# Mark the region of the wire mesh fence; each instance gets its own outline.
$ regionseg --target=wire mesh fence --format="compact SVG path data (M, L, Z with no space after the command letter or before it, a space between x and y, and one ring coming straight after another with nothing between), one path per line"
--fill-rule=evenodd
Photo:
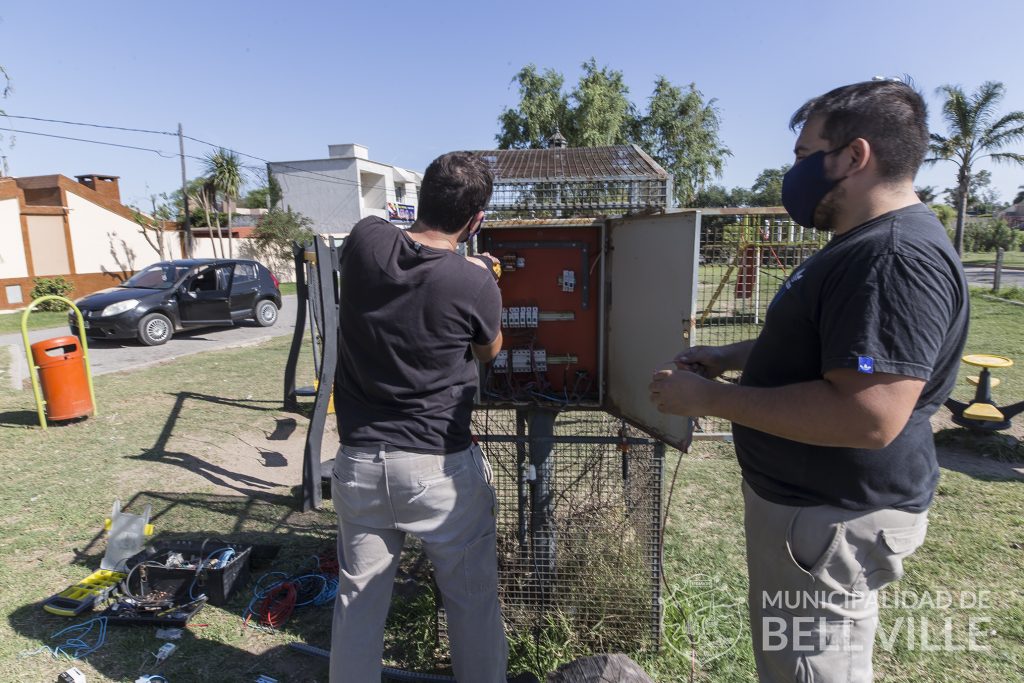
M636 651L658 649L661 636L661 516L664 445L638 434L607 414L594 411L530 414L525 411L477 411L473 426L492 466L498 502L497 525L499 583L504 617L509 631L522 640L570 637L581 646Z
M831 233L805 228L795 223L781 210L716 209L702 210L698 283L695 345L723 345L757 337L770 302L787 277L830 239ZM731 428L727 421L716 418L703 418L699 429L706 435L727 435ZM737 382L740 372L730 372L725 378Z
M494 212L497 217L508 217L526 215L541 217L548 215L599 215L603 213L623 213L654 208L665 208L668 204L668 183L664 180L605 178L554 178L524 181L496 179L488 210Z

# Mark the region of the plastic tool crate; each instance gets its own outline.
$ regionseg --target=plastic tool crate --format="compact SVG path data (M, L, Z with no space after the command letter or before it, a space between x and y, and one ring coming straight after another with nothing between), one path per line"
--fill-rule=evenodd
M129 560L128 588L134 595L144 595L159 583L161 590L173 592L179 603L193 600L203 593L207 596L211 605L224 605L236 590L245 585L249 577L252 546L209 539L199 540L186 539L157 541ZM232 551L229 557L224 557L227 550Z

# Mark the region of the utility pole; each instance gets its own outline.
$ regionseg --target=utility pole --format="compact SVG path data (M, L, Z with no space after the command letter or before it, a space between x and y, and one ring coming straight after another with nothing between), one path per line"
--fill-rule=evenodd
M2 169L0 169L0 177L9 177L9 169L8 165L7 156L1 156L0 160L2 160Z
M184 218L183 222L185 237L184 252L187 259L192 257L194 245L190 221L190 214L184 151L184 142L182 125L179 123L177 132L179 140L179 152L181 167L182 189L184 212Z

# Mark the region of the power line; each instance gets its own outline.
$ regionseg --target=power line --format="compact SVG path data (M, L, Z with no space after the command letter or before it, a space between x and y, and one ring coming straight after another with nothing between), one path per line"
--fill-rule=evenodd
M35 131L31 131L9 128L0 128L0 130L21 134L26 134L52 138L96 144L128 149L151 152L165 158L177 158L179 155L175 153L169 153L156 149L118 143L73 137ZM202 161L202 158L190 155L185 155L186 157Z
M188 140L256 160L282 168L291 169L297 173L288 173L275 170L273 175L300 176L306 179L351 187L361 188L361 183L280 162L273 162L261 157L236 150L188 135L182 135ZM177 137L177 133L165 131L72 121L39 117L3 114L7 118L36 121L123 131L172 136ZM110 146L154 153L164 158L173 158L180 155L151 148L46 133L6 128L10 132ZM182 155L187 158L207 163L208 158L191 155ZM247 170L263 172L269 169L253 166L243 165ZM385 190L386 196L397 198L397 192Z
M53 119L38 117L3 114L5 118L28 120L53 123L90 127L123 131L165 135L177 137L177 133L167 131L163 131L99 124L87 123Z

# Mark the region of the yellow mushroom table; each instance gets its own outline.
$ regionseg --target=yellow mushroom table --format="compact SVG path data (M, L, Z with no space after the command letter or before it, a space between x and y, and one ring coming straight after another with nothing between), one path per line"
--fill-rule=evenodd
M953 414L953 422L976 431L998 431L1009 427L1011 419L1024 410L1024 401L1008 406L1000 407L992 400L991 389L999 385L1000 380L992 377L990 370L1008 368L1013 365L1013 361L1003 356L987 354L968 354L961 358L965 364L981 368L979 375L967 377L968 382L976 387L974 399L968 404L949 398L945 404Z

